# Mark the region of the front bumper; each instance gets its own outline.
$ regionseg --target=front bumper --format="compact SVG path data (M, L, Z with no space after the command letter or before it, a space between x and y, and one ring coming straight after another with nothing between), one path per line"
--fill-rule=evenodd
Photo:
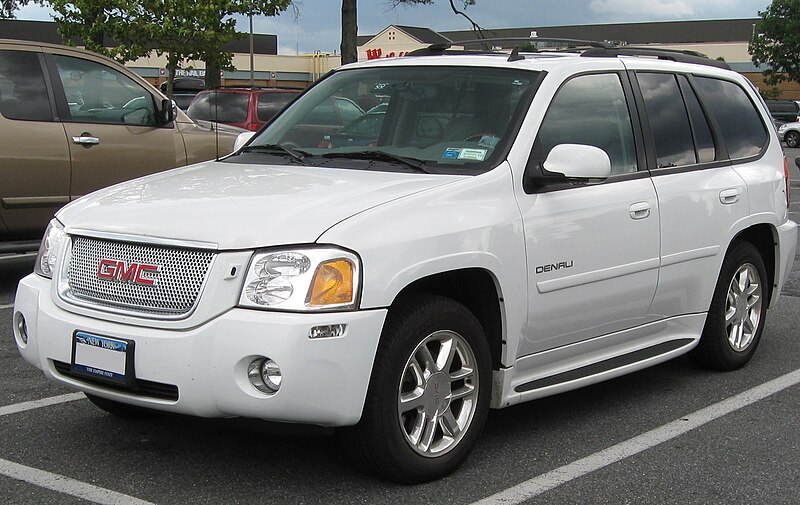
M28 342L24 344L15 328L16 343L24 359L40 368L48 378L91 394L137 406L204 417L246 417L329 426L353 425L360 419L380 335L386 313L386 309L322 314L281 313L234 308L197 327L183 330L165 329L122 324L108 320L111 316L104 314L102 319L73 313L54 305L51 296L51 282L32 273L21 281L17 291L14 311L22 313L27 323ZM68 376L56 370L56 362L71 363L73 333L77 330L104 336L128 339L135 342L134 372L137 379L178 387L178 400L159 399L129 391L122 391ZM280 390L272 395L263 394L253 387L247 378L247 366L258 357L268 357L279 365L283 378ZM315 325L347 324L345 336L333 338L309 339L309 330Z

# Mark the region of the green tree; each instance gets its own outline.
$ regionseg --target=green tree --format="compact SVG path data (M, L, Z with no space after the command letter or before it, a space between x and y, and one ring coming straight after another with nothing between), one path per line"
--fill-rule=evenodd
M800 0L774 0L766 10L759 13L760 18L755 27L752 40L749 45L749 51L752 56L752 61L757 65L767 64L771 67L763 71L764 78L767 84L774 85L783 81L791 81L800 82Z
M59 31L66 41L76 37L83 40L87 49L111 56L123 63L147 55L152 51L167 56L169 75L167 93L171 91L175 70L184 59L203 59L206 63L206 87L218 87L220 83L220 70L231 68L232 54L222 49L225 44L242 36L235 28L234 14L247 14L273 16L284 10L291 4L291 0L113 0L48 0L56 13L54 17L59 26Z
M13 0L0 0L0 19L10 19L14 18L13 11L20 7L17 1Z

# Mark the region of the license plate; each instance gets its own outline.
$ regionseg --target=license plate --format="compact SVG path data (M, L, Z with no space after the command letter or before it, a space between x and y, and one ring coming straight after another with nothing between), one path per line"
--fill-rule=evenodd
M80 331L75 331L73 339L73 355L72 370L77 373L95 378L123 384L129 383L133 373L132 359L133 355L133 341L90 334Z

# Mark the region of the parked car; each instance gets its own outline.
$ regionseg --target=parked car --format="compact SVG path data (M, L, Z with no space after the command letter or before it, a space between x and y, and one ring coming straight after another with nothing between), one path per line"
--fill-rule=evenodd
M758 348L770 307L775 305L796 255L797 225L789 219L789 169L769 115L749 81L723 63L686 53L597 46L590 50L547 53L447 53L441 46L402 58L374 60L339 67L308 90L230 156L104 189L64 207L50 224L33 272L19 283L13 314L14 339L21 355L55 382L82 391L97 407L120 417L164 411L206 417L245 417L338 427L344 448L368 470L401 482L424 482L451 473L471 452L492 408L499 409L617 377L690 353L696 362L711 369L732 370L746 365ZM375 145L319 146L319 132L337 133L329 115L333 107L377 88L388 100Z
M241 129L215 130L198 125L179 110L175 111L166 97L140 77L110 59L79 49L36 42L0 40L0 190L0 250L31 247L30 239L38 240L54 213L63 205L97 189L162 170L219 157L230 152Z
M303 90L291 88L261 88L239 87L227 87L212 90L200 91L189 106L187 113L192 119L224 123L236 126L251 131L256 131L273 117L298 95Z
M173 92L172 99L181 110L186 111L197 93L205 89L205 80L195 77L175 77L173 84ZM167 83L166 81L160 85L161 92L166 94Z
M776 120L782 123L795 122L800 121L800 106L795 100L765 100L770 113Z
M780 125L777 129L778 135L781 141L785 142L788 147L793 148L800 147L800 122L790 122Z

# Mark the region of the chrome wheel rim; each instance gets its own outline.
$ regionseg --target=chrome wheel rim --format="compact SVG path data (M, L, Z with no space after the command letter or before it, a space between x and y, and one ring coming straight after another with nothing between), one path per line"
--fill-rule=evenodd
M447 330L433 332L422 341L411 354L404 367L398 390L398 418L405 440L414 451L426 457L441 456L456 447L467 431L476 411L479 388L479 379L475 356L467 341L460 334Z
M733 350L740 352L746 350L754 340L761 319L762 289L758 272L752 264L747 263L740 266L734 275L729 287L727 295L725 315L725 324L729 343Z

